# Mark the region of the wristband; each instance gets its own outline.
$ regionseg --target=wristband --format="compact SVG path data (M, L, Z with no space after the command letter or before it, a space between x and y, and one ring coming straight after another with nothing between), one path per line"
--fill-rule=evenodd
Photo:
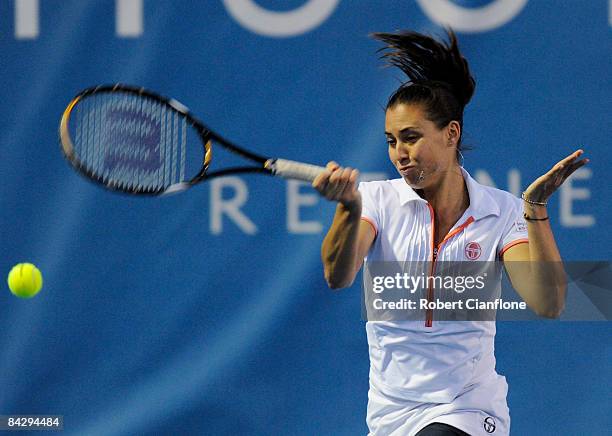
M544 218L533 218L529 217L525 212L523 215L523 216L525 220L530 221L544 221L549 220L549 218L548 216Z

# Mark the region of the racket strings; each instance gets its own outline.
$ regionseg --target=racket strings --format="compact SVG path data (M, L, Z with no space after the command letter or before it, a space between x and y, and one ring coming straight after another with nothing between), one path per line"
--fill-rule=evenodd
M102 93L85 97L75 106L71 121L71 136L73 140L75 155L86 171L105 184L122 189L152 192L161 191L173 184L185 181L186 170L188 130L187 122L185 118L162 103L136 95L115 93Z

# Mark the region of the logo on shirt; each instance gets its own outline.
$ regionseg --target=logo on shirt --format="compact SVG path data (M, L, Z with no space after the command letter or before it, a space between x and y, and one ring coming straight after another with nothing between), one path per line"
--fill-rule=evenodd
M495 421L493 417L489 416L485 418L483 426L485 431L488 433L492 433L495 431L496 427Z
M467 243L464 250L466 258L470 259L471 260L475 260L479 258L481 254L482 250L480 245L476 242L471 242Z

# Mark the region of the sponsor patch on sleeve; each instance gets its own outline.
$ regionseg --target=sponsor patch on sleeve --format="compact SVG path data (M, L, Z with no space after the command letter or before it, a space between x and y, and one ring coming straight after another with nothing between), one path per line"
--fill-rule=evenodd
M518 232L526 232L527 230L527 225L526 221L522 220L521 220L514 222L517 233Z

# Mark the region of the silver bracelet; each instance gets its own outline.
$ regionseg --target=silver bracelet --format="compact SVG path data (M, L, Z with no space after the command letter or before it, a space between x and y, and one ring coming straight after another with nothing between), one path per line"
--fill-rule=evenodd
M547 204L547 202L540 202L527 199L525 195L525 192L522 192L521 197L521 199L530 204L535 205L542 206L546 206Z

